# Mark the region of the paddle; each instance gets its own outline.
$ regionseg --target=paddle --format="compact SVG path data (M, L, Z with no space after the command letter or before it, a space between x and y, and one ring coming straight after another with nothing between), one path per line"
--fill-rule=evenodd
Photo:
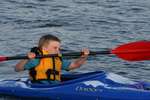
M102 51L90 51L90 54L88 55L96 55L101 54L99 55L108 54L114 54L120 58L125 60L132 61L150 60L150 41L135 41L137 42L132 42L121 45L113 49L110 49ZM26 56L9 56L11 57L0 56L0 61L15 60L24 59L28 59L28 57ZM63 53L62 56L65 57L73 57L82 55L82 52L72 52L70 53ZM54 56L58 56L57 54L54 54L50 55L41 55L35 57L37 58L46 58Z

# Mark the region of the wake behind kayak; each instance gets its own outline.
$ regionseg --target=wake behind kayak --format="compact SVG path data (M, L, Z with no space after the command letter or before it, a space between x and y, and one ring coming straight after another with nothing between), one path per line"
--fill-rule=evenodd
M5 95L22 98L34 98L38 99L63 100L84 100L82 99L89 100L150 100L150 91L148 90L150 86L150 83L142 82L136 82L115 74L113 73L109 73L101 71L97 71L99 72L92 72L81 74L70 74L62 75L62 83L53 85L32 84L28 78L19 78L15 80L1 80L0 83L0 93L1 95Z

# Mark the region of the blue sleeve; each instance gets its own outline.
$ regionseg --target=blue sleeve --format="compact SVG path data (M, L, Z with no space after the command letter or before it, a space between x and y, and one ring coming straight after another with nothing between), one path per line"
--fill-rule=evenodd
M38 59L31 59L33 60L29 60L24 66L24 69L27 70L31 69L32 68L33 68L39 64L40 60Z
M62 70L69 70L69 67L71 63L71 61L65 60L62 59Z

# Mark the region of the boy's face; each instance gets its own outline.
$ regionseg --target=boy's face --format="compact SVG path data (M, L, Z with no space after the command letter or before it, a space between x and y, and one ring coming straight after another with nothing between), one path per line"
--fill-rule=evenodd
M56 41L49 41L49 42L45 47L46 50L49 51L50 54L56 54L60 53L60 44L61 46L60 42Z

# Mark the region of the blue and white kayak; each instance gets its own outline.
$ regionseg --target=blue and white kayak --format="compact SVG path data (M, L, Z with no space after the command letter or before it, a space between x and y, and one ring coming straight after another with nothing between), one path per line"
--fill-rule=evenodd
M40 98L54 100L150 100L150 83L142 82L136 82L113 73L108 73L103 71L100 71L96 72L92 72L81 74L70 74L62 75L62 79L63 81L59 84L48 85L36 84L32 84L28 78L19 78L15 80L1 80L0 83L0 94L5 95L27 98Z

